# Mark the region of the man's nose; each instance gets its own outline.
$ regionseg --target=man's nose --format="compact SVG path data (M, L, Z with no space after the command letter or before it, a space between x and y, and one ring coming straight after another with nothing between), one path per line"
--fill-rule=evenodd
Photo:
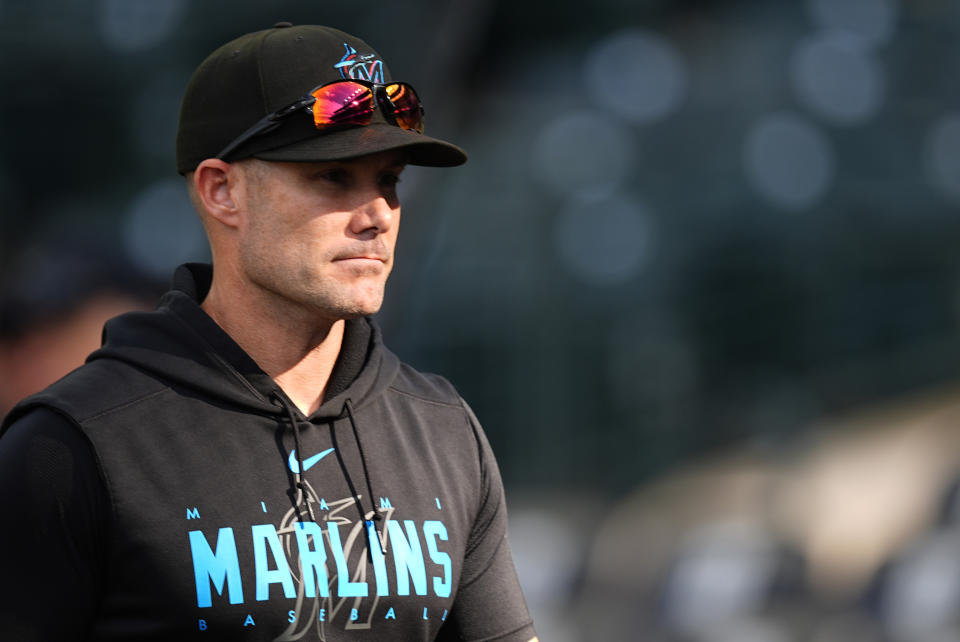
M382 194L378 194L365 202L354 215L354 232L359 233L371 231L381 234L389 232L395 223L396 213L398 208Z

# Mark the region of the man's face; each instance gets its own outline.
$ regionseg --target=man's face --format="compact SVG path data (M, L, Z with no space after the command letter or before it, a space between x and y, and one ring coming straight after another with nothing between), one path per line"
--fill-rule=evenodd
M385 152L346 161L307 163L250 161L243 166L247 176L246 219L240 230L240 266L251 283L271 295L308 309L329 320L352 318L375 313L381 307L385 283L393 265L400 215L396 185L405 165L404 156L398 152Z

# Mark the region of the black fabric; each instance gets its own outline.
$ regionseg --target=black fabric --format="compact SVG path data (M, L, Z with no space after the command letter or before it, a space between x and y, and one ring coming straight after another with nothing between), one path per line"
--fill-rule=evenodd
M311 161L318 162L349 159L371 154L393 150L403 150L410 165L441 167L451 167L461 165L467 161L467 153L457 146L415 131L405 130L394 125L375 121L368 125L347 128L327 133L316 130L308 118L301 121L290 122L279 130L285 137L275 134L271 144L276 146L249 154L263 160L301 162Z
M90 443L71 421L48 409L37 409L16 423L0 440L0 504L3 508L3 527L0 531L0 552L4 579L0 583L0 639L27 642L46 640L77 640L86 638L96 613L103 588L111 528L111 510Z
M335 364L325 391L325 398L332 398L344 392L355 379L363 369L370 346L372 335L370 326L365 323L346 323L343 340L343 348Z
M205 298L212 284L213 269L211 264L190 263L179 266L175 271L170 289L181 292L189 298L201 303Z
M215 157L235 139L267 115L289 105L321 84L346 78L355 78L382 83L391 79L389 70L374 50L361 39L332 28L314 25L276 27L243 35L218 48L198 66L187 86L181 106L176 145L177 172L183 174L193 171L202 160ZM243 144L225 160L233 161L254 156L270 160L309 161L335 160L399 148L409 149L411 164L434 166L454 166L466 162L466 154L459 148L447 142L390 125L361 127L328 133L319 132L314 126L310 115L298 113L283 120L280 126Z
M205 270L195 265L178 273L181 289L168 292L155 313L130 313L107 322L104 346L71 375L17 406L5 420L0 445L0 509L17 527L0 529L0 567L16 571L5 575L0 639L178 640L182 639L431 640L441 634L467 640L527 641L534 634L506 544L506 511L498 468L477 420L447 381L408 368L383 346L377 327L368 318L349 322L336 378L350 383L331 386L320 408L307 418L288 403L281 389L199 308ZM368 508L377 516L386 555L366 543L376 540L361 517ZM299 428L301 445L296 449L291 422ZM312 511L317 521L301 519Z

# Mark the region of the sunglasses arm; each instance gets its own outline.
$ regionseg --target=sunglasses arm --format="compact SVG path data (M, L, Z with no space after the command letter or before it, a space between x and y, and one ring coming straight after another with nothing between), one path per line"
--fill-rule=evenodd
M246 142L255 137L273 130L281 125L283 120L300 109L309 109L316 99L312 96L306 96L266 116L242 133L217 154L216 158L223 160L230 154Z

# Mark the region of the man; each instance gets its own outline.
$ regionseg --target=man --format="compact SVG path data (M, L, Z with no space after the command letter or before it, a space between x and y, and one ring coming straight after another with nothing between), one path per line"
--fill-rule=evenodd
M162 289L107 248L78 236L75 230L69 239L47 240L43 246L25 249L4 275L6 281L0 290L0 418L23 398L40 391L83 363L87 355L99 346L102 328L107 319L127 311L151 309Z
M466 161L460 148L421 134L422 110L412 86L392 81L385 65L367 43L331 28L282 24L229 42L200 65L187 88L181 110L176 159L210 239L214 266L181 266L156 312L125 314L106 323L104 346L68 377L18 405L6 419L0 446L0 497L6 526L0 539L5 580L0 595L1 639L536 640L518 584L508 548L502 485L493 456L476 418L448 382L403 365L384 346L370 315L378 310L393 261L400 215L396 184L406 163L449 167Z

